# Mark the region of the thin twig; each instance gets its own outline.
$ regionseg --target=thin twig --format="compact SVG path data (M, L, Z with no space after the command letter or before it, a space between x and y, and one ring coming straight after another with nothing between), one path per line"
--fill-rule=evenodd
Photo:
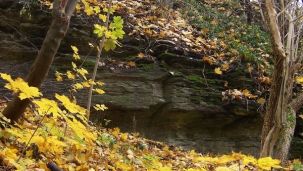
M92 77L92 81L95 81L96 76L99 64L100 59L102 54L102 52L106 39L105 35L104 34L98 48L98 52L96 60ZM87 119L89 120L90 115L90 111L92 98L92 94L94 85L92 83L89 90L89 92L87 104ZM108 6L107 19L105 25L105 26L108 30L109 26L110 14L110 9L112 6L112 0L108 0Z
M43 116L39 123L38 123L36 128L30 138L26 144L26 145L22 151L21 154L16 162L18 163L22 156L26 150L30 142L34 136L37 131L40 127L44 119L48 113L48 111L49 111L51 107L50 106Z

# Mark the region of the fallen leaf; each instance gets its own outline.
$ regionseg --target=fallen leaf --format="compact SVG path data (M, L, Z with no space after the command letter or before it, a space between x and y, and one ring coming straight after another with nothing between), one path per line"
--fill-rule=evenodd
M215 68L214 73L219 75L223 75L222 74L221 68L217 67L219 68Z

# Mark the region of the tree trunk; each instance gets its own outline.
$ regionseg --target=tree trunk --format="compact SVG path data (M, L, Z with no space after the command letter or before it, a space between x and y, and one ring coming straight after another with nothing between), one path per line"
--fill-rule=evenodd
M270 156L279 159L284 163L287 159L288 154L295 127L295 120L296 118L294 109L289 104L292 92L293 72L291 72L289 65L286 61L286 58L282 59L280 58L279 62L275 66L272 84L266 113L264 119L264 123L262 131L262 139L261 143L262 147L261 152L261 157Z
M251 0L240 0L240 3L241 5L244 9L245 14L247 19L247 23L250 24L251 24L253 20L252 5L250 1Z
M296 70L297 64L300 60L297 60L297 56L293 53L297 47L294 44L296 37L294 33L294 23L291 14L284 8L286 3L282 0L280 2L281 11L288 14L281 13L278 21L277 19L277 15L274 3L274 0L265 0L267 20L272 40L272 44L274 53L274 69L272 77L272 82L269 99L266 112L264 117L264 121L261 138L261 157L270 156L281 160L283 164L287 161L288 154L296 123L296 113L302 103L300 100L302 99L303 95L299 95L297 99L291 101L293 92L292 93L294 78L294 74ZM278 23L279 21L283 23L283 27L279 27ZM283 22L288 21L286 25ZM293 9L286 9L291 11Z
M53 20L45 38L41 48L33 64L29 73L26 78L26 80L30 86L40 87L42 83L47 75L51 65L60 45L61 41L64 37L67 31L69 26L70 18L76 6L77 0L55 0L53 4L54 9L53 10ZM22 115L28 105L30 101L30 99L20 100L16 94L12 101L8 103L7 107L4 109L3 114L13 122L18 120Z

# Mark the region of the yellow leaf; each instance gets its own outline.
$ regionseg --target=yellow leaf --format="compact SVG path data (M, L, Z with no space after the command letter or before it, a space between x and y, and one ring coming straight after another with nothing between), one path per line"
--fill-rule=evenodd
M129 165L125 163L121 162L116 162L115 165L116 168L120 170L127 171L133 170L131 169L133 168Z
M145 54L141 52L136 56L139 58L144 58L145 56Z
M99 94L104 94L105 93L104 90L97 88L98 89L94 89L94 93L95 92Z
M218 67L219 68L215 68L214 73L220 75L222 75L222 72L220 68Z
M99 19L103 21L104 22L106 22L107 18L107 16L102 14L99 14Z
M79 90L84 88L84 87L81 83L77 83L73 85L73 87L75 90Z
M93 9L95 13L100 13L100 7L98 6L94 6Z
M67 97L63 95L55 94L56 100L57 98L70 113L77 113L83 115L85 115L86 111L85 109L78 105L74 103Z
M9 75L5 73L0 73L1 78L9 82L12 82L13 80L10 75Z
M214 58L209 56L206 56L202 58L202 61L208 63L210 65L212 65L216 62Z
M251 94L251 93L248 89L244 89L242 92L243 96L244 96L251 99L255 98L258 96Z
M272 169L273 168L281 168L280 163L280 161L275 159L273 159L270 157L264 157L266 158L262 158L258 159L257 164L260 169L268 171Z
M121 139L122 141L126 141L128 137L127 133L121 133Z
M214 170L217 171L233 171L233 170L227 167L218 167Z
M75 60L79 60L80 59L80 55L75 53L74 52L73 57Z
M63 81L63 77L62 76L63 74L59 72L56 71L55 75L56 79L56 81L60 82Z
M82 68L78 69L76 69L76 72L81 75L85 80L86 78L86 74L87 76L88 72L86 69Z
M59 117L61 112L62 112L55 101L54 100L50 100L45 98L42 98L38 100L34 100L33 103L37 105L37 109L40 115L41 113L41 115L48 114L53 114L53 116L55 119Z
M99 105L101 104L95 104L97 105L93 106L95 110L99 111L102 110L103 111L109 109L103 104Z
M77 54L78 54L78 48L77 47L72 45L71 47L74 53Z
M67 71L66 74L67 78L73 80L76 78L74 74L70 71Z
M171 167L165 166L160 166L159 169L159 171L172 171Z
M5 89L6 88L13 91L15 93L19 93L18 97L22 100L25 99L39 97L43 94L41 93L40 93L38 88L36 87L29 86L27 82L20 78L14 79L16 80L11 79L11 77L7 74L1 74L0 76L5 79L5 80L9 82L5 85Z
M297 76L296 79L295 79L297 84L299 84L303 85L303 76Z
M99 86L103 86L105 84L103 82L99 81L95 83Z
M227 71L229 68L229 64L227 63L225 65L224 63L221 67L223 72L224 71Z
M76 70L77 66L74 62L71 63L74 70L75 68Z
M259 98L257 101L258 104L263 105L265 104L266 100L263 98Z
M131 67L136 67L136 63L131 61L126 64L129 65Z

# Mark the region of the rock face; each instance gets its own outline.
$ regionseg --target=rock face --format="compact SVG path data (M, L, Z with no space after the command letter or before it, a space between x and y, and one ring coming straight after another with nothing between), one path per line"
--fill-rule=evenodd
M139 68L130 70L121 70L101 69L98 74L98 78L106 83L105 88L106 94L92 97L95 103L104 103L109 107L109 111L94 114L92 119L104 126L114 127L118 126L124 131L140 132L143 136L177 145L207 153L225 153L233 151L240 151L256 155L259 150L259 138L262 122L255 103L249 102L222 102L222 93L226 88L224 84L228 83L228 88L252 88L253 83L245 69L240 66L235 70L221 76L214 75L213 68L196 59L168 52L162 49L153 54L156 60L147 62L135 61ZM13 0L0 1L0 33L1 37L0 50L1 67L0 72L9 72L15 75L24 75L28 70L32 60L36 55L38 49L42 42L50 21L50 16L43 10L37 9L31 12L31 18L19 15L22 5ZM82 23L80 19L74 18L68 34L62 43L59 54L48 79L42 86L45 95L66 91L67 87L54 81L52 75L55 69L65 68L63 61L69 60L65 54L70 52L70 44L75 45L80 49L80 53L86 54L89 50L87 44L92 35L90 26ZM117 60L127 60L141 51L135 48L127 49L127 47L136 47L142 43L127 37L122 43L129 45L121 50L125 51L124 56L118 53L111 54L111 58ZM78 97L82 104L86 99L86 92ZM299 137L295 142L301 143L302 141ZM104 124L108 120L112 121L108 124Z
M178 61L175 63L166 63L165 67L158 63L153 64L149 64L148 70L138 70L127 73L123 72L110 73L104 72L99 74L99 78L105 82L105 87L106 95L94 96L94 100L98 103L105 103L110 109L104 113L95 114L94 119L102 120L107 119L111 120L109 126L119 126L122 130L133 131L137 131L146 137L167 142L172 144L179 145L189 149L193 148L203 152L214 153L224 153L234 151L240 151L256 155L259 144L259 136L261 125L260 119L254 107L238 104L224 104L221 100L221 90L224 86L224 81L217 79L208 79L204 80L201 74L195 74L201 71L201 68L189 66ZM182 68L175 66L177 64L182 66ZM190 75L184 75L185 71ZM241 81L238 86L242 86Z

